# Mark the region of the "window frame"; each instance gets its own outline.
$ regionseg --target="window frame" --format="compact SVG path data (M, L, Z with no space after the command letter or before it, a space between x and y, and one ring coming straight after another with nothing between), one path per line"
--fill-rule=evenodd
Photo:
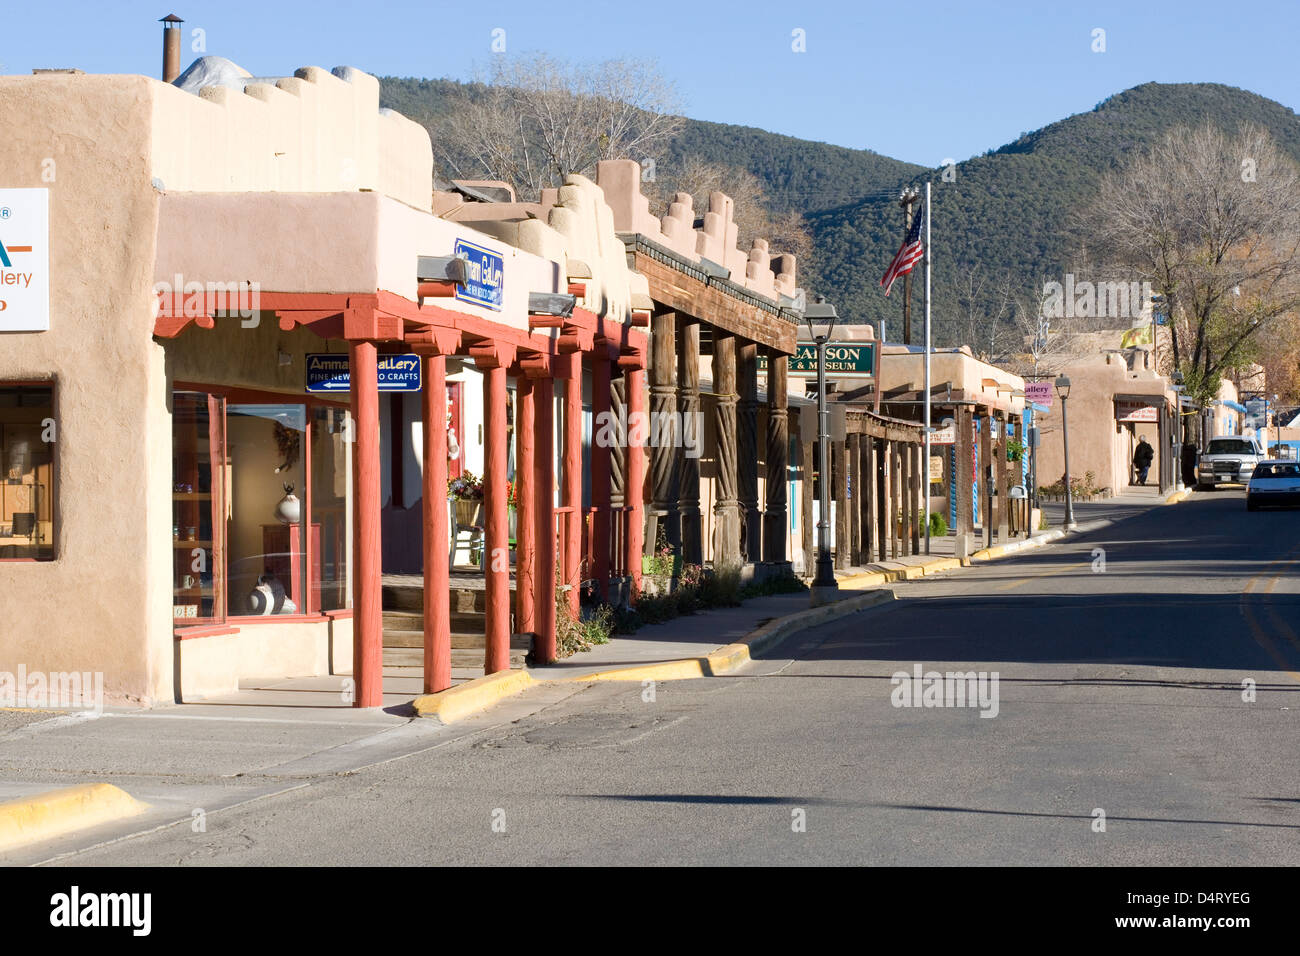
M51 553L49 557L34 556L30 557L0 557L0 564L39 563L44 564L57 563L60 559L60 552L58 531L61 524L61 512L59 506L59 448L58 433L61 429L59 403L60 383L57 375L46 379L0 379L0 389L40 388L50 390L50 414L56 430L56 440L47 444L51 445L50 456L50 549ZM38 501L36 520L39 528L40 521Z
M305 406L305 429L303 435L303 459L306 478L302 503L308 529L303 535L303 552L306 604L309 609L313 592L311 574L315 554L310 527L313 503L311 449L313 429L313 410L321 406L351 412L351 403L332 400L307 393L287 393L233 386L176 380L171 383L172 392L198 391L221 397L223 401L223 448L228 453L225 437L228 421L228 410L231 405L252 404L292 404ZM228 555L224 555L221 569L225 585L222 589L225 605L220 628L262 624L319 622L328 620L351 618L353 608L313 611L301 610L294 614L272 615L248 615L231 613L227 567ZM191 629L177 620L176 631L213 627L213 623L197 624ZM225 471L223 467L221 480L225 482ZM229 489L223 489L223 496L229 494Z

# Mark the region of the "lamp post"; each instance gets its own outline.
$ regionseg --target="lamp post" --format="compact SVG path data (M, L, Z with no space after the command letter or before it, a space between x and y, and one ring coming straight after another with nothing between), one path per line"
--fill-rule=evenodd
M1055 381L1055 387L1061 402L1064 460L1064 479L1066 499L1065 522L1064 528L1067 532L1077 530L1077 525L1074 519L1072 501L1072 493L1070 475L1068 441L1068 422L1066 405L1070 390L1070 381L1066 375L1062 374Z
M816 605L832 599L838 587L835 578L829 543L829 491L830 483L829 454L829 417L827 398L825 347L832 334L837 316L834 306L826 302L821 295L805 309L805 317L811 337L817 348L819 473L821 479L820 512L818 523L818 553L812 589L812 602ZM826 320L823 334L818 335L813 325L814 318Z
M1276 435L1273 458L1282 458L1280 444L1280 421L1278 405L1279 399L1279 395L1273 394L1273 415L1275 427L1275 435Z

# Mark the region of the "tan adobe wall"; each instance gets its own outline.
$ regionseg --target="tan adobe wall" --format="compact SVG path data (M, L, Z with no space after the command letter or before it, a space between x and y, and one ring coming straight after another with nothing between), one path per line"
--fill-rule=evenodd
M766 240L755 239L748 251L737 249L737 227L734 221L734 201L723 192L710 193L708 209L704 211L702 229L695 229L696 212L690 194L677 193L662 221L649 212L649 200L641 192L641 166L633 160L601 161L597 167L597 182L603 189L613 215L617 232L636 232L694 262L706 258L729 269L733 281L761 295L774 299L779 295L793 296L797 282L795 256L788 254L772 255Z
M0 380L53 380L56 386L56 561L0 563L0 670L104 672L108 703L170 701L173 695L170 424L162 349L153 342L152 282L159 195L151 185L151 145L155 100L163 84L136 76L46 75L0 78L0 167L5 187L47 187L50 191L50 331L0 335ZM54 170L53 182L41 177L46 167Z
M202 88L198 96L171 85L149 80L155 87L153 123L157 133L152 142L152 171L167 191L259 191L304 192L374 191L428 212L432 206L432 145L426 129L395 112L379 109L379 82L374 76L345 66L329 72L317 67L306 67L274 82L250 79L242 92L219 84Z

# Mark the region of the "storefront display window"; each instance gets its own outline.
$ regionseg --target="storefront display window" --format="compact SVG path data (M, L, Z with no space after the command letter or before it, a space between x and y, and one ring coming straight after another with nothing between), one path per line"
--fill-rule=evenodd
M224 521L222 465L224 461L223 442L224 403L220 397L200 392L176 392L173 397L173 485L172 489L173 613L178 625L221 620L224 615L223 576L218 572L221 562Z
M313 579L311 612L323 612L352 608L351 561L353 534L352 524L351 419L347 410L330 407L317 407L312 410L311 445L311 516L313 528L319 528L319 565L321 573Z
M351 559L353 543L351 417L346 409L320 401L280 402L257 393L206 391L203 386L188 386L173 393L173 488L174 614L177 626L224 624L229 619L313 616L352 609Z
M53 560L55 556L54 450L57 432L54 414L54 388L49 385L0 385L0 559Z
M306 464L304 458L307 415L304 404L231 404L227 411L226 436L229 461L229 515L227 525L227 572L230 617L308 614L306 585L307 577L303 497L306 487ZM311 579L319 580L319 525L311 525L313 551L317 563Z

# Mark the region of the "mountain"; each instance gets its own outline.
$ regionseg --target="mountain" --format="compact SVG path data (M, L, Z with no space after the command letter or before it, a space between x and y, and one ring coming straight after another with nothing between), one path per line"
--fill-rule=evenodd
M1121 165L1128 154L1152 144L1171 127L1213 121L1229 129L1250 121L1267 129L1283 148L1300 161L1300 120L1292 110L1257 94L1220 84L1147 84L1114 95L1087 112L1068 117L948 170L929 170L872 152L807 141L753 128L687 119L658 165L671 170L689 156L746 169L762 182L766 201L774 214L794 210L803 214L814 239L814 253L800 262L801 286L826 295L847 322L886 320L891 341L901 336L901 283L886 300L877 283L900 243L904 227L897 199L902 186L933 182L933 308L935 345L954 345L990 331L987 315L974 322L971 315L997 310L993 288L1001 285L1028 301L1046 277L1059 279L1069 268L1072 226L1080 209L1090 201L1104 172ZM454 81L383 77L380 102L431 128L463 97L475 95L476 86ZM914 341L920 338L920 289L915 283L913 313Z
M1013 289L1028 298L1047 276L1059 279L1069 269L1071 228L1078 210L1092 199L1103 173L1122 164L1127 155L1157 141L1170 127L1213 122L1229 129L1250 121L1266 128L1284 149L1300 161L1300 120L1292 110L1256 94L1223 85L1148 83L1110 97L1091 111L1061 120L986 154L955 165L953 181L945 182L941 169L931 173L933 200L932 234L934 343L956 345L964 333L962 290L969 287L972 274L989 280L1008 275ZM824 292L851 321L877 321L884 315L891 340L902 330L899 287L885 300L877 282L901 241L902 221L896 201L886 195L810 213L808 219L816 250L811 273L805 271L801 283ZM919 297L913 308L914 341L918 340Z

